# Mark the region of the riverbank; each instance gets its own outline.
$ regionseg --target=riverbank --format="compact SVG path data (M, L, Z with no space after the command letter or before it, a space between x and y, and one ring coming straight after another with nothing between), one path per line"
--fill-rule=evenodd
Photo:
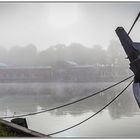
M0 137L14 137L19 136L15 133L17 132L14 132L8 129L7 127L2 124L0 124Z
M31 130L16 124L3 120L0 120L0 137L44 137L46 138L47 136L38 132Z

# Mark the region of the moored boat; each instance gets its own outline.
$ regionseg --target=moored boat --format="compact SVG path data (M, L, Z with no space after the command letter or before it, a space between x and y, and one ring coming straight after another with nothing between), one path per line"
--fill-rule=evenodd
M130 68L134 74L133 92L136 100L138 104L138 105L140 109L140 43L136 42L133 42L131 38L130 38L128 34L124 29L123 27L118 27L116 30L116 34L117 34L122 45L128 58L130 62Z

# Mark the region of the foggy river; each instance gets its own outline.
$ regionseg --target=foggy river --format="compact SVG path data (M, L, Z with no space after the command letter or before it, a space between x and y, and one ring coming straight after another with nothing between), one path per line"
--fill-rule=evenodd
M53 1L31 2L5 1L7 2L0 2L0 118L4 117L20 115L33 113L63 105L87 96L104 89L124 79L133 74L137 76L140 73L136 70L139 63L140 43L140 25L135 24L139 18L140 2L105 2L107 3L94 1L88 2L57 2ZM66 131L52 136L58 138L73 137L79 138L83 137L94 138L140 138L140 110L135 99L133 93L131 84L128 89L111 104L101 112L89 120L76 127ZM131 80L130 79L125 82L95 96L68 106L54 110L24 117L27 121L28 127L30 129L47 135L70 127L82 121L97 112L105 106L125 88ZM135 77L135 80L139 80L139 76ZM129 39L129 34L132 30L132 33ZM4 119L10 122L11 119Z
M7 116L30 113L58 106L75 100L90 94L94 92L98 91L113 84L114 83L108 82L110 83L104 82L106 83L0 83L0 116ZM96 116L79 126L72 129L56 135L53 135L53 137L140 137L140 132L139 134L140 126L140 114L139 109L133 96L132 84L120 97L107 108ZM126 82L106 91L95 96L80 102L60 109L36 115L26 117L27 119L28 127L33 130L46 134L52 133L58 131L71 126L83 120L91 115L95 112L99 110L118 94L128 83Z

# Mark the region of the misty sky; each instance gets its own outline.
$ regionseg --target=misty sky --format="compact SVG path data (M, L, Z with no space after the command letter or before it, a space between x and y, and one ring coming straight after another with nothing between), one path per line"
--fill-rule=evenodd
M35 44L38 50L42 50L46 49L50 46L55 45L59 43L63 43L68 45L74 42L76 43L80 43L88 47L92 47L93 45L98 44L107 47L109 44L110 40L114 39L118 39L115 33L116 26L122 26L128 31L134 20L140 10L140 3L14 3L8 4L0 3L0 46L5 46L7 49L16 45L24 46L30 44ZM140 42L140 18L131 34L132 39Z

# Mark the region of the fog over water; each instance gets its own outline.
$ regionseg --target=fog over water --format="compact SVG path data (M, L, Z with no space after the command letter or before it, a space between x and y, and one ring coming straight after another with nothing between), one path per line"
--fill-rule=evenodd
M48 109L54 107L70 102L90 94L92 93L88 91L96 92L114 83L105 82L107 83L87 83L89 84L83 83L52 83L48 84L44 83L45 84L39 83L25 84L19 83L21 84L1 84L0 86L1 92L0 108L2 116L6 116L20 114L25 114L30 112L34 112L42 110L48 108ZM58 137L97 137L139 137L139 123L138 119L139 113L139 109L133 95L132 88L131 87L113 103L107 108L102 112L92 119L86 122L80 126L71 130L53 136ZM119 85L114 88L79 103L56 110L27 117L27 121L30 129L32 129L40 132L46 134L60 130L70 126L81 121L100 109L105 105L119 93L129 82ZM108 131L105 129L107 127ZM123 128L123 133L121 132Z
M133 74L129 68L129 60L125 59L126 55L115 33L115 29L119 26L123 26L127 33L131 26L140 9L140 2L106 3L46 3L3 3L0 3L0 91L0 116L13 116L21 114L26 114L43 110L59 106L76 100L101 90ZM140 132L139 109L134 97L131 85L122 95L109 106L96 116L80 126L53 136L56 137L124 137L140 137ZM52 133L71 126L83 120L99 110L109 102L126 87L130 79L129 80L114 87L93 97L72 105L52 111L26 117L29 128L36 131L46 134ZM139 34L140 30L138 21L130 35L133 40L139 42L140 38ZM6 119L9 121L12 119Z

